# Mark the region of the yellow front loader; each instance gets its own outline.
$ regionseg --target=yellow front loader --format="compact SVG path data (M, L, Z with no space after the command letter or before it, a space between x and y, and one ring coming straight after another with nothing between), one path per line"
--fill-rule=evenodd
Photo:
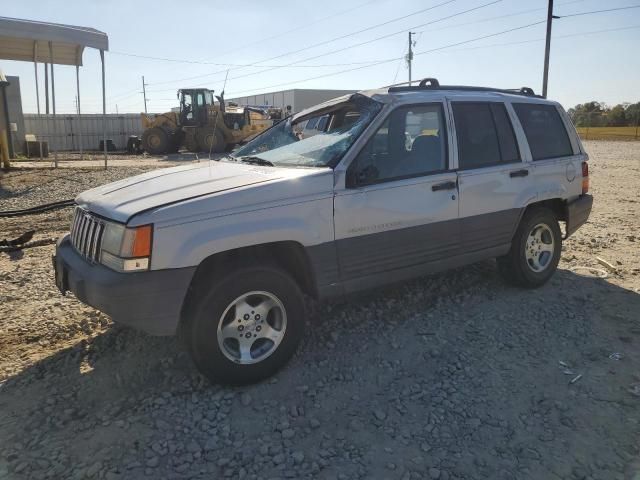
M149 154L160 154L176 152L183 146L193 152L222 152L245 140L258 134L273 124L270 114L257 108L226 105L222 96L217 97L219 102L214 101L213 91L206 89L183 89L178 91L180 106L179 112L171 112L155 115L142 114L142 123L144 130L142 137L142 146Z

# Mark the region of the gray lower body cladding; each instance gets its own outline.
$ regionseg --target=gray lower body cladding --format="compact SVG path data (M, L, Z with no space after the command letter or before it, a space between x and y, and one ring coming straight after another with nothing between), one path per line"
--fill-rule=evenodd
M573 233L588 220L592 207L593 201L593 197L587 194L583 194L575 200L566 206L567 213L566 238Z
M74 250L67 235L58 242L54 259L58 287L64 292L68 290L74 293L79 300L109 315L115 321L141 330L154 335L175 335L179 321L181 308L196 267L131 273L119 273L101 265L89 263Z
M510 243L522 212L522 209L511 209L498 212L364 235L337 240L334 245L324 244L307 248L315 271L320 296L329 296L357 291L440 271L506 254L510 247Z

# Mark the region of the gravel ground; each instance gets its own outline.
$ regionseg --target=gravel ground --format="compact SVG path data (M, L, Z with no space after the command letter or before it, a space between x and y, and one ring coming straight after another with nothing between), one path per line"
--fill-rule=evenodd
M530 292L504 286L490 261L348 299L344 303L320 305L300 349L289 365L272 379L250 387L232 388L209 384L197 372L175 338L153 338L112 324L109 318L54 289L50 259L54 246L37 247L11 256L0 253L0 478L87 478L112 479L162 478L479 479L638 479L640 475L640 274L638 250L640 219L640 142L585 142L591 157L591 185L596 201L590 222L565 243L559 271L545 287ZM15 172L1 178L0 209L19 208L72 196L83 189L143 171L143 167L107 170ZM68 229L70 212L65 210L18 219L0 219L0 231L8 237L36 227L36 238L56 237ZM603 266L596 257L604 258L612 267Z

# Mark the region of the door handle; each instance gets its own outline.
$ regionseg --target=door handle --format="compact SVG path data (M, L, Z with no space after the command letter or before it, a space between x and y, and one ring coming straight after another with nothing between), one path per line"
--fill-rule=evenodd
M432 186L432 191L449 190L455 189L456 187L456 182L450 181L442 183L433 185Z
M528 176L529 172L527 169L521 169L523 170L511 171L510 173L510 177L523 177Z

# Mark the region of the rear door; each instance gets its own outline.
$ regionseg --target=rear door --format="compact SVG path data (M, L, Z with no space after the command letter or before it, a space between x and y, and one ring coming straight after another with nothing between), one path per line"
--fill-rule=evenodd
M457 141L458 179L460 194L460 207L461 253L465 254L487 250L487 257L502 254L508 249L523 207L537 195L531 181L529 165L523 161L524 156L518 145L508 105L501 101L456 101L450 103L454 121Z
M448 133L444 104L438 102L413 106L396 107L371 137L348 168L346 189L336 192L334 220L337 250L343 283L347 291L355 290L406 278L428 271L428 263L455 254L458 247L458 197L455 171L451 170L448 155L451 140Z
M553 104L514 102L512 105L518 121L527 140L528 148L527 154L531 160L529 169L531 173L532 183L536 188L537 197L539 201L548 199L559 198L567 199L579 195L581 191L581 162L587 158L581 151L580 144L567 116L559 107Z

